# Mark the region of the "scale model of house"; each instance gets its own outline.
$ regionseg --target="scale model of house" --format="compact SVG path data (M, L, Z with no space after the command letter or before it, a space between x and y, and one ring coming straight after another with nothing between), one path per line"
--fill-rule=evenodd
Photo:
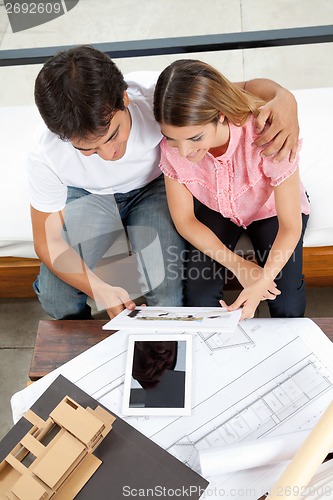
M50 499L57 500L74 498L102 463L99 459L92 454L98 445L111 430L115 417L98 405L95 409L82 407L67 395L54 409L46 421L30 410L23 416L33 425L30 429L0 464L0 498L12 500L43 500Z

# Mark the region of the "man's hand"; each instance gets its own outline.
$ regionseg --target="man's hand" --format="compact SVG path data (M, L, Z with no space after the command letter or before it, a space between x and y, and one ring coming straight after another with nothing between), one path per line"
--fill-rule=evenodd
M258 146L262 146L266 145L262 151L262 155L267 156L276 155L273 161L280 161L289 155L289 161L293 162L295 158L298 145L299 129L297 110L297 103L292 93L285 89L281 88L275 97L264 105L261 109L256 121L257 132L262 134L254 143Z
M122 312L125 308L131 310L135 309L136 305L130 298L127 292L123 288L119 287L114 287L107 284L104 291L103 289L103 295L98 297L94 296L96 302L102 302L111 320L117 315Z

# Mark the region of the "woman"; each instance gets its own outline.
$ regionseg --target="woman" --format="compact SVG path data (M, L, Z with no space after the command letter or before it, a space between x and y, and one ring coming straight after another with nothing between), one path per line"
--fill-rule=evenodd
M229 311L243 306L242 318L252 318L260 300L269 299L270 314L274 317L299 317L305 314L305 290L302 272L302 243L310 209L307 197L299 178L299 153L292 164L288 159L274 163L274 158L261 155L261 149L253 144L257 137L254 121L263 102L232 84L214 68L203 62L194 60L181 60L173 63L161 73L156 86L154 98L154 113L164 136L161 145L161 168L164 173L169 207L173 220L178 231L190 244L190 254L187 268L186 305L215 306L223 295L224 277L219 268L216 278L205 274L204 259L198 259L196 248L233 273L239 281L243 289L236 301L230 306ZM244 229L248 234L254 247L257 263L247 261L232 251Z

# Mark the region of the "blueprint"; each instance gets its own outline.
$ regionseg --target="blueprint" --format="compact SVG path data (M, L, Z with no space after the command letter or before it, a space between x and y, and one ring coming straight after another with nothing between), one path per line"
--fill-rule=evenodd
M140 431L200 474L199 451L206 449L277 436L311 429L333 399L333 345L316 324L308 319L253 319L240 322L236 332L232 335L219 332L193 333L192 416L172 417L159 416L149 417L123 417L121 412L128 336L134 332L119 331L53 372L13 396L11 400L14 420L18 420L56 377L60 373ZM207 477L210 483L204 495L224 499L244 498L256 499L263 495L278 478L285 467L284 463Z

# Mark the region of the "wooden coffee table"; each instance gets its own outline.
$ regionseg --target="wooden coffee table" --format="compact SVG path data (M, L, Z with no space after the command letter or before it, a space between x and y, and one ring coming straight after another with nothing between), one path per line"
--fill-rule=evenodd
M115 332L110 330L102 330L102 326L107 323L107 320L41 320L39 323L29 376L32 381L37 380L51 371L55 369L99 342ZM333 342L333 318L312 318L329 338Z
M39 323L37 333L29 375L30 380L35 381L83 352L115 332L110 330L102 330L102 326L107 323L107 320L41 320Z

